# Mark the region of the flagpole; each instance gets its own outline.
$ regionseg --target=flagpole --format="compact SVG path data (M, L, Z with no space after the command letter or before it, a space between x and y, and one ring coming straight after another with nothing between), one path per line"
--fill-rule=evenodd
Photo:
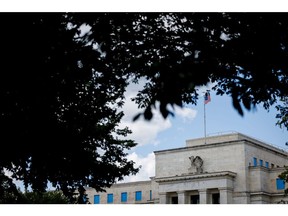
M204 131L205 143L206 145L206 104L204 101Z
M209 90L207 90L204 96L204 131L205 143L205 145L207 140L205 139L207 138L206 133L206 104L210 102L211 100L211 98Z

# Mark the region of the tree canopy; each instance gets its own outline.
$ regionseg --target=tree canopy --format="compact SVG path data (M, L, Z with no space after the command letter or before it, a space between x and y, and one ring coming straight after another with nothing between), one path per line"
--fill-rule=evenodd
M141 108L145 108L144 117L148 120L152 118L151 108L155 107L156 100L160 102L160 110L164 118L173 113L167 109L167 105L181 106L185 103L196 104L198 99L197 88L210 82L216 83L214 89L219 95L227 94L232 97L234 108L243 116L243 106L249 110L258 104L262 104L267 109L276 102L278 98L287 95L287 18L287 14L283 13L154 13L125 13L117 14L104 13L100 14L73 14L73 18L90 26L91 30L86 39L99 46L106 66L112 65L102 70L116 68L133 74L135 83L141 77L146 77L147 83L134 100Z
M135 114L135 121L141 114L149 121L153 116L151 111L155 106L156 102L160 102L160 110L164 118L174 112L167 107L182 106L186 103L196 104L198 99L197 88L210 82L215 83L214 89L219 95L227 94L231 96L236 110L243 116L243 106L248 110L260 103L267 109L276 103L278 99L288 95L287 81L288 71L288 15L284 13L12 13L1 13L0 18L0 25L3 31L0 36L1 67L0 92L1 103L0 110L0 126L2 137L2 150L0 154L0 170L5 168L13 173L12 177L23 180L26 186L30 185L34 191L44 192L48 181L63 191L65 195L71 195L75 188L88 185L100 191L128 175L137 173L138 169L133 162L126 159L127 151L136 145L135 141L124 139L130 132L128 128L117 128L124 112L119 111L124 102L124 91L131 80L137 83L140 78L146 78L146 84L134 99L138 106L145 109L144 113ZM287 127L287 109L279 105L281 124Z
M23 181L26 187L31 186L35 192L44 192L49 181L55 187L61 189L65 195L72 196L76 187L89 185L100 191L126 176L130 174L135 174L138 170L133 161L126 160L127 150L136 145L135 141L123 139L130 131L126 128L117 128L123 114L117 110L122 106L123 95L127 82L122 75L115 70L108 73L96 70L95 67L98 63L99 54L90 47L85 45L85 41L77 40L77 29L67 29L68 17L64 14L36 14L1 14L1 28L6 30L0 36L2 76L0 80L0 96L2 101L0 109L0 124L2 145L3 149L0 154L0 167L13 173L12 177Z

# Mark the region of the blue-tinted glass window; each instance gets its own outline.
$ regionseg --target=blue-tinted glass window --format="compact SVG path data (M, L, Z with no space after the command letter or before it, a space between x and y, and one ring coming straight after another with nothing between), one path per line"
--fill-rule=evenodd
M122 192L121 195L121 202L127 202L127 192Z
M254 157L253 160L253 166L257 166L257 158Z
M263 160L260 159L259 162L261 167L262 165L263 167Z
M142 192L140 191L136 191L135 196L135 201L141 201L142 199Z
M100 202L100 195L94 195L94 204L99 204Z
M107 194L107 203L113 203L113 194Z
M281 190L285 189L285 181L283 179L277 178L276 181L276 186L277 190Z
M265 167L268 168L269 168L269 162L266 161L265 163Z
M150 200L152 200L152 190L150 190Z

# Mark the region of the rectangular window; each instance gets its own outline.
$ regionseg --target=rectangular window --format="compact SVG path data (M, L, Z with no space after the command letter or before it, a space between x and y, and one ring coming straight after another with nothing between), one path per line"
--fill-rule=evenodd
M178 204L178 197L172 197L171 200L171 204Z
M253 166L257 166L257 158L254 157L253 160Z
M265 163L265 167L268 168L269 168L269 162L266 161Z
M260 159L259 162L261 167L262 165L263 167L263 160Z
M142 199L142 192L140 191L136 191L135 196L135 201L141 201Z
M107 194L107 203L113 203L113 194Z
M150 200L152 200L152 190L150 190L150 195L149 193L150 197Z
M99 204L100 202L100 195L94 195L94 204Z
M121 195L121 202L127 202L127 192L122 192Z
M218 193L214 193L216 194L212 194L212 204L220 204L220 194Z
M199 195L192 195L191 198L191 202L189 203L194 204L199 204Z
M285 189L285 181L283 179L277 178L276 181L276 186L277 190L281 190Z

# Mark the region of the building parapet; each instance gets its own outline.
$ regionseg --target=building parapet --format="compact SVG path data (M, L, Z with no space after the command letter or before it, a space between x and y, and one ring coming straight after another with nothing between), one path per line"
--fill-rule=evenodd
M138 185L142 186L140 185L144 185L151 184L151 180L146 180L148 181L143 181L127 182L119 182L115 184L114 184L111 186L115 188L120 187L125 187L123 186L127 187L131 186L133 187Z
M237 141L243 141L241 140L249 141L253 143L257 144L265 148L266 148L279 152L288 156L288 152L284 149L274 145L265 143L265 142L259 140L243 134L236 132L228 132L230 133L220 135L212 136L208 136L203 138L199 138L186 140L186 145L187 147L191 147L205 145L221 143Z
M274 145L268 144L264 142L240 133L230 133L232 134L228 134L217 136L211 136L206 138L206 145L205 142L205 138L200 138L187 140L186 143L186 147L183 147L171 149L162 150L154 151L154 155L160 154L164 154L162 153L169 154L170 152L181 151L185 151L188 149L196 149L213 147L221 145L225 145L238 144L241 142L246 142L246 144L255 145L274 152L284 156L288 157L288 152L282 148L278 147Z

